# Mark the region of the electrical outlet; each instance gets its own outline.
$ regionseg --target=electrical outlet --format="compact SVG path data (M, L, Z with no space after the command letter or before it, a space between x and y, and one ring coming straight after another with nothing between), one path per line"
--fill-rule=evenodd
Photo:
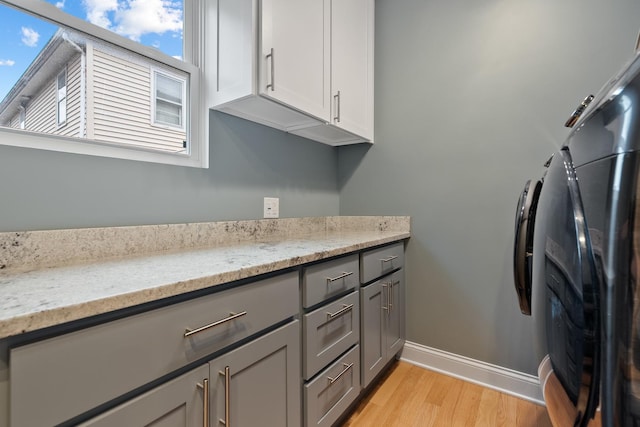
M264 197L264 218L279 218L279 198L268 197Z

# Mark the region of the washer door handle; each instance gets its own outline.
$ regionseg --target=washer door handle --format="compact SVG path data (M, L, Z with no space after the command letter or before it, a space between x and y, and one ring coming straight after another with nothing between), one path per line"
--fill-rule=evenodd
M594 99L594 95L589 95L580 103L576 109L565 123L565 127L572 128L576 123L587 107Z

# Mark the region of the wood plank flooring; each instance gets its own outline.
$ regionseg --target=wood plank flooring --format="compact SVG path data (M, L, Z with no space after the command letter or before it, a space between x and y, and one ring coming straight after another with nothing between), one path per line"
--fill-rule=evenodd
M405 362L396 362L355 408L342 427L423 427L438 426L491 427L495 426L514 427L553 427L544 407L500 392L431 371Z

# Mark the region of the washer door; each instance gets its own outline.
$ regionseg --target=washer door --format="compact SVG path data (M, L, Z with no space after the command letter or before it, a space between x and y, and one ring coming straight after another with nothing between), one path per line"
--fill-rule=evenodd
M538 205L533 257L533 284L536 295L543 298L546 341L553 369L573 406L572 410L573 426L586 426L593 415L598 403L600 359L599 281L576 174L569 151L563 148L553 159L546 174Z
M514 252L514 281L521 312L526 315L531 315L531 283L533 243L533 235L536 210L542 185L541 181L537 181L533 183L530 179L525 185L524 189L519 199L516 212L515 225Z

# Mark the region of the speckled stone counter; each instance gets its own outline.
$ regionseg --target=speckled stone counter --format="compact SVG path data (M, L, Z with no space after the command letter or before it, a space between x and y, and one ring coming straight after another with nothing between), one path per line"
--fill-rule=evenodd
M208 223L0 233L0 339L15 335L234 281L404 239L410 237L410 217L323 217L273 220L231 221Z

